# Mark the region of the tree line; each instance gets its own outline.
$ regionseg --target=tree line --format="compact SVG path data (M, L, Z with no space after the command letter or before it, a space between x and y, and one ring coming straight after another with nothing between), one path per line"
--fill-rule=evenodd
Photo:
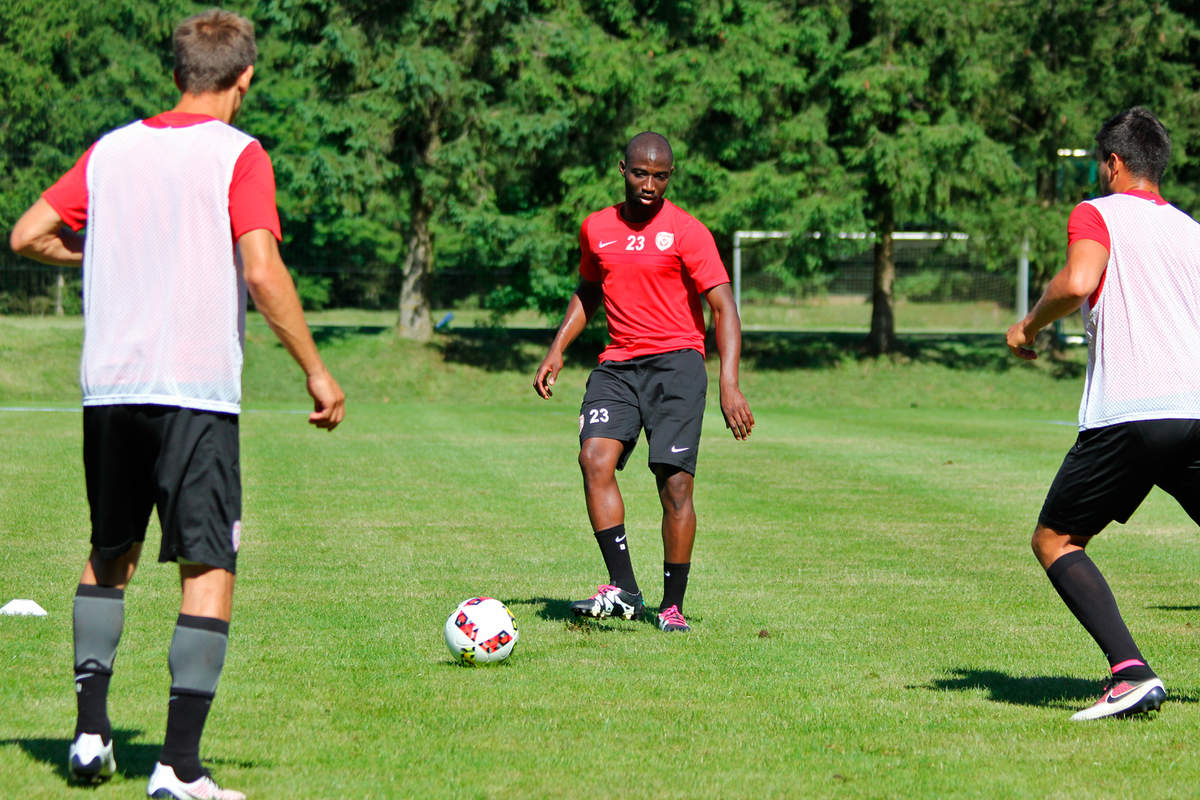
M1172 131L1175 152L1162 189L1169 200L1189 211L1197 204L1198 3L1175 0L966 0L953 4L921 0L778 2L770 0L265 0L225 4L255 21L260 53L254 84L236 124L261 140L275 163L287 262L340 302L397 296L398 331L416 339L430 335L430 298L474 286L486 306L501 312L529 306L558 313L576 282L578 224L586 213L622 199L616 164L630 135L653 129L671 138L678 166L669 196L708 225L724 249L737 229L874 233L875 269L870 345L878 353L894 345L892 235L905 229L968 232L973 260L1008 270L1026 245L1038 284L1061 264L1066 214L1074 203L1096 191L1090 161L1060 154L1087 151L1102 120L1134 104L1150 107ZM104 131L173 105L170 35L177 21L207 6L179 0L9 0L0 7L0 222L6 227ZM800 274L824 270L837 237L792 236L787 263Z

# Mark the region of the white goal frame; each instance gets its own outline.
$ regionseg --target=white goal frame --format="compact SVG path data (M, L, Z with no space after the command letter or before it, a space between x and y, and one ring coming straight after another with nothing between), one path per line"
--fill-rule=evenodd
M740 302L742 278L742 242L748 240L777 239L790 238L793 233L789 231L770 231L738 230L733 233L733 287L736 307L741 310ZM968 234L959 232L898 231L893 234L893 239L899 241L931 241L951 239L957 241L969 240ZM1027 250L1020 266L1017 293L1017 309L1027 308L1028 280ZM835 235L840 239L874 239L876 234L869 232L840 232ZM820 231L807 234L812 238L822 238Z

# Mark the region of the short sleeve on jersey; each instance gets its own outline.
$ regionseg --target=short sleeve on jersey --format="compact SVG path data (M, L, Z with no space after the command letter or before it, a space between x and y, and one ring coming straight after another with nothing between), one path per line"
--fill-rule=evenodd
M236 162L229 192L229 203L231 227L235 241L248 232L258 229L268 229L277 240L282 240L281 227L275 200L275 183L272 164L268 155L259 142L253 141L244 149Z
M1111 251L1111 243L1108 229L1099 210L1093 205L1083 201L1074 208L1068 220L1068 246L1082 239L1092 240Z
M729 278L712 235L708 228L697 222L690 225L679 243L681 258L699 293L703 294L713 287L729 282Z
M581 253L579 272L582 280L592 283L598 283L602 281L602 274L595 254L590 247L587 234L587 228L590 217L584 219L584 221L580 228L579 240Z
M94 143L59 180L44 192L42 196L51 206L59 216L72 230L79 231L86 225L88 206L88 191L86 177L87 163L95 146Z

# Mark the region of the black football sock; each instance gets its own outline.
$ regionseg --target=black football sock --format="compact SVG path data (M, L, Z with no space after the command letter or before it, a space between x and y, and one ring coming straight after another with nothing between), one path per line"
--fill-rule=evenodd
M1157 676L1154 672L1144 661L1131 659L1125 662L1121 662L1112 666L1112 673L1115 677L1131 681L1141 681L1150 679Z
M159 761L172 767L180 780L191 783L204 773L199 756L199 743L224 663L227 648L229 623L219 619L179 614L169 653L169 659L172 681L165 739Z
M80 584L77 589L73 604L74 671L77 702L77 723L74 736L86 733L100 735L105 743L111 742L111 726L107 713L107 696L117 648L123 627L124 593L122 589Z
M1133 640L1121 616L1114 597L1101 573L1084 551L1080 550L1064 554L1045 571L1052 584L1068 607L1101 648L1111 667L1137 661L1148 674L1144 677L1154 677ZM1140 673L1136 664L1127 667ZM1142 679L1127 675L1123 672L1123 677Z
M664 561L664 590L663 597L660 607L660 611L675 605L682 614L683 608L683 601L687 586L690 567L690 563L672 563Z
M178 693L173 691L169 702L166 734L159 761L172 767L177 777L186 784L201 778L204 773L199 756L199 743L212 701L212 696Z
M627 536L624 525L621 524L595 533L609 576L610 583L629 593L640 594L632 566L626 540Z

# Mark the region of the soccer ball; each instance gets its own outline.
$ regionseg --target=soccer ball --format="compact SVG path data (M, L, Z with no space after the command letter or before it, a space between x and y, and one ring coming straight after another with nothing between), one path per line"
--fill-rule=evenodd
M517 622L509 609L499 600L487 597L476 597L464 601L449 616L444 626L445 640L448 648L457 661L466 665L501 662L512 653L518 638Z

